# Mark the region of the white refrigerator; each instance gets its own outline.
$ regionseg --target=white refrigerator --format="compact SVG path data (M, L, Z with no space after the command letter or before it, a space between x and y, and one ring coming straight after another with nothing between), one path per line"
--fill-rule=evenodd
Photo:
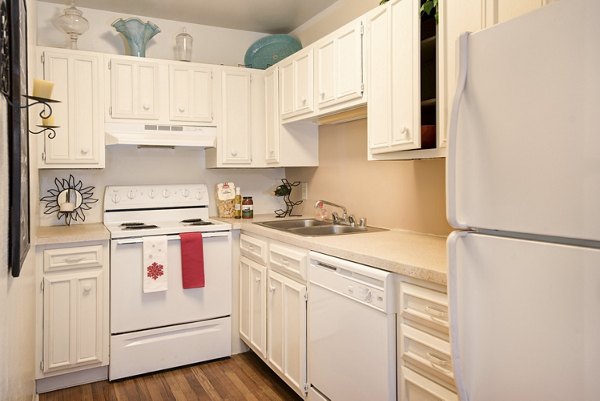
M453 106L447 163L447 210L449 222L456 228L448 240L450 321L454 372L460 399L466 401L600 401L600 0L560 0L529 14L460 39L459 86Z

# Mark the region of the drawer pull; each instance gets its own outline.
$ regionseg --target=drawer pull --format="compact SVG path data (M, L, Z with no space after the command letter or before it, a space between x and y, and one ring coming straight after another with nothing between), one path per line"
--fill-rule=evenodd
M274 293L276 289L276 287L272 286L270 286L269 291L272 293Z
M282 265L287 266L289 265L289 263L287 259L282 259L281 261Z
M448 368L448 367L450 363L447 359L443 359L429 352L427 352L427 356L432 366L445 373L450 374L452 373L451 369Z
M425 306L425 310L432 318L436 318L447 319L448 315L446 311L438 309L434 307L430 306Z
M65 262L72 264L78 263L84 260L84 257L67 257L66 259L65 257Z
M254 250L254 246L252 245L248 245L248 249L251 251L253 251Z

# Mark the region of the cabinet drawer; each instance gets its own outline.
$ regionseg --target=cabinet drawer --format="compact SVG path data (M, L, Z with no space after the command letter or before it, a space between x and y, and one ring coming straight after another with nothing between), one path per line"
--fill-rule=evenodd
M400 286L401 290L400 311L402 318L421 324L438 331L447 337L449 329L448 316L447 295L442 293L414 285L402 282Z
M264 265L266 265L267 261L267 242L263 240L243 234L241 234L240 239L240 249L241 255L248 257L248 258Z
M427 377L451 387L454 388L454 381L450 350L450 346L448 342L404 324L401 324L401 333L400 352L405 365L413 367L417 370L422 370Z
M457 394L439 385L406 367L402 367L401 370L402 379L399 388L401 392L400 401L459 401Z
M269 252L269 256L270 268L295 278L306 281L306 271L308 252L302 249L286 245L276 244L274 243L270 245Z
M63 270L83 268L102 267L103 263L103 250L102 245L96 245L92 246L76 247L71 248L49 249L43 251L43 258L44 272L50 272Z

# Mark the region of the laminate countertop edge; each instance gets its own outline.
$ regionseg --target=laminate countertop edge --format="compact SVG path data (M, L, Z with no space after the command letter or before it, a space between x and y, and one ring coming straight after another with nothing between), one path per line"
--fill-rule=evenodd
M97 241L104 241L110 239L110 233L102 223L92 223L88 224L78 224L67 226L39 226L35 238L35 245L38 246L58 244L64 244Z
M254 234L303 248L363 264L409 277L445 286L447 282L446 236L441 236L396 229L386 231L346 235L313 237L301 236L261 226L253 223L276 219L271 215L255 215L254 219L242 219L214 218L217 220L230 223L234 230L240 230L247 234Z

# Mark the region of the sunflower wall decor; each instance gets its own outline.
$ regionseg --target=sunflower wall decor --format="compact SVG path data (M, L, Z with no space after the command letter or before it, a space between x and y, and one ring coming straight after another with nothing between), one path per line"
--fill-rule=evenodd
M71 174L68 179L62 179L56 178L54 180L56 187L48 190L49 195L45 196L40 199L42 202L46 202L44 214L51 214L56 213L59 220L64 217L64 221L66 225L70 225L72 220L85 222L84 210L89 210L92 208L91 204L96 203L99 199L92 198L94 187L92 186L83 187L82 180L76 182L74 177Z

